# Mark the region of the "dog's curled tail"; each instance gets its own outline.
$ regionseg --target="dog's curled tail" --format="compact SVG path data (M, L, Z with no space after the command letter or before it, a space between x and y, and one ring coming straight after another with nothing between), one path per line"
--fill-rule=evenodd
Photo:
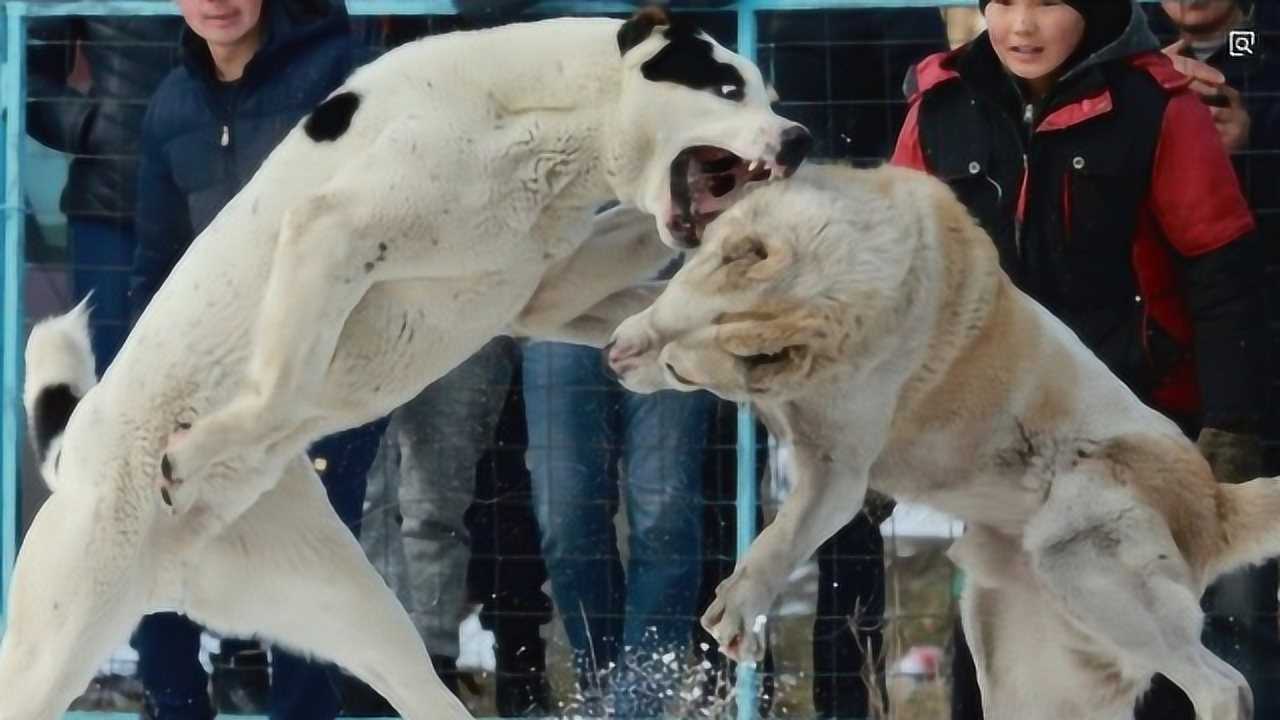
M90 296L65 314L45 319L34 326L28 338L25 354L25 376L23 396L29 432L42 474L50 488L54 490L51 468L47 464L51 458L56 458L63 432L77 404L96 383L95 362L91 348L88 321Z
M1264 477L1240 484L1217 484L1218 513L1223 542L1209 569L1208 581L1234 570L1280 556L1280 477Z

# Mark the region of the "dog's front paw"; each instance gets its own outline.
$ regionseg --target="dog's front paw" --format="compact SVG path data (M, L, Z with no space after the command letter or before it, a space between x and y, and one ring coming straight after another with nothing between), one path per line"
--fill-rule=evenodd
M647 327L647 312L627 318L616 330L610 342L604 349L605 358L610 370L629 391L640 393L651 393L668 387L658 361L659 352L661 348L657 338Z
M613 337L604 350L610 367L619 377L623 376L630 370L644 363L647 355L651 354L653 344L648 333L641 331L627 331L628 323L624 323L615 332Z
M206 419L192 424L180 423L170 437L160 463L162 500L173 509L179 505L176 498L185 483L200 476L217 458L220 444L216 427Z
M189 422L180 421L175 426L174 432L170 436L165 452L161 457L160 464L160 494L165 505L172 511L176 512L178 507L178 496L184 481L176 472L174 462L169 455L175 446L180 446L186 438L191 426Z
M752 573L746 566L741 566L716 589L716 597L702 617L701 624L718 642L722 653L736 662L760 661L764 655L767 613L775 595L757 575Z

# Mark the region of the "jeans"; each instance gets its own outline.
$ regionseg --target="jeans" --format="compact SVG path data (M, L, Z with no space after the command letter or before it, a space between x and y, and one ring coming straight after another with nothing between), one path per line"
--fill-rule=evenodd
M471 538L464 520L476 494L477 463L491 446L516 365L518 351L512 338L500 336L393 412L390 426L370 475L366 499L369 517L361 541L367 555L403 601L430 654L459 658L459 626L467 610L467 571L471 553Z
M628 393L605 370L599 349L556 343L533 343L526 347L523 376L529 434L528 464L532 475L535 512L542 532L542 549L552 588L585 690L601 691L608 683L615 715L649 717L661 715L666 692L678 686L693 627L701 573L701 466L714 399L708 394L667 391L645 396ZM622 494L625 498L629 556L624 574L614 522ZM613 472L620 458L620 473Z
M208 676L198 659L201 627L182 616L170 612L145 616L135 632L132 643L139 654L139 675L156 720L205 720L213 715L207 688ZM313 458L326 460L320 476L333 506L342 520L358 535L367 473L387 423L381 420L326 437L314 444L309 452ZM274 720L321 720L335 717L341 709L340 680L336 666L309 661L275 650L272 654L272 679L269 716ZM359 618L335 618L336 622L359 622ZM254 593L253 587L244 587L244 593Z
M128 332L128 294L130 273L135 244L132 225L126 222L97 219L70 218L68 224L73 295L76 303L93 291L92 310L90 318L91 347L95 357L99 376L105 370L122 344Z

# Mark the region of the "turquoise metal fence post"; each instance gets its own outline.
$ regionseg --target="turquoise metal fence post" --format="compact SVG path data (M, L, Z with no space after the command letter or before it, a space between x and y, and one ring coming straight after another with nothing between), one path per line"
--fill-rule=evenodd
M24 3L5 3L5 61L3 73L4 138L5 214L0 276L0 360L0 631L3 630L6 606L17 546L19 506L19 457L22 427L21 406L22 349L20 345L23 326L24 207L21 180L21 160L22 142L25 132L25 40L26 20Z
M756 534L757 479L756 460L756 420L749 403L739 403L737 419L737 490L736 511L737 529L736 558L740 561L745 555ZM757 3L751 0L744 0L737 5L737 47L740 54L754 62L757 60L758 36L756 9ZM754 661L738 664L736 690L738 720L755 720L757 708L757 693L758 681Z

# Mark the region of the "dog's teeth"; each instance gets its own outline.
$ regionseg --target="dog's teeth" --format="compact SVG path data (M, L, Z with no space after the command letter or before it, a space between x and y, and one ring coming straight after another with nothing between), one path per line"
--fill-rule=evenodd
M748 167L748 173L755 173L760 167L762 162L758 159L752 161Z

